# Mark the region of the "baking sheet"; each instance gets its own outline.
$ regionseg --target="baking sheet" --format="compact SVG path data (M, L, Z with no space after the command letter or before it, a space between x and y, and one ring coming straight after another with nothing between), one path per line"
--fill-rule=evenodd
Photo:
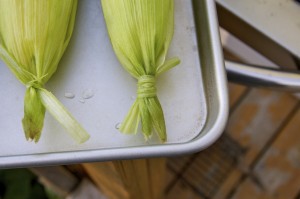
M145 142L141 132L135 136L122 134L115 128L123 119L135 99L136 81L120 65L112 49L107 33L99 0L79 0L75 29L70 44L53 77L45 87L58 98L91 135L90 140L83 144L77 144L54 118L46 112L44 127L40 141L36 144L25 140L21 122L23 115L23 101L25 90L25 86L18 82L5 65L0 60L0 93L2 97L1 103L2 107L0 114L0 126L2 137L0 141L0 157L37 154L42 153L47 154L55 152L67 152L81 150L116 149L121 150L125 147L141 146L161 145L155 133L150 141ZM175 0L175 32L168 57L178 56L181 60L181 64L160 76L157 83L158 95L164 111L168 136L166 145L174 143L187 143L200 134L207 117L207 112L197 44L192 9L192 4L181 0ZM72 93L76 96L72 100L65 97L65 93ZM83 100L83 96L85 92L91 93L91 98Z

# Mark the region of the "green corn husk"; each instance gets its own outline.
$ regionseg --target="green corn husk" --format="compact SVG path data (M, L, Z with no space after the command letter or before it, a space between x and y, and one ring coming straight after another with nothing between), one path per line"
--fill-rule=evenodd
M167 137L163 111L159 101L156 95L155 81L157 76L180 63L179 58L173 58L166 61L166 55L173 36L174 28L174 4L173 0L102 0L102 5L108 31L112 45L117 56L123 67L134 77L138 80L137 98L121 125L119 130L125 134L136 133L141 121L143 134L147 140L150 137L154 128L161 140L166 141Z
M24 131L27 140L33 140L36 142L39 140L43 126L44 118L46 109L62 124L76 141L80 143L85 141L90 137L87 133L56 98L48 91L44 88L44 84L49 80L56 70L59 62L70 40L73 30L77 6L77 0L0 0L0 57L14 74L18 80L22 82L27 88L25 95L24 106L24 117L22 121Z

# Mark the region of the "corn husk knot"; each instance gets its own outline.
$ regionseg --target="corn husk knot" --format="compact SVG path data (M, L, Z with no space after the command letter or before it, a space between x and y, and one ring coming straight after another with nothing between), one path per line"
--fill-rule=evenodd
M156 97L156 94L157 90L155 84L156 81L154 76L149 75L145 75L140 77L139 76L138 82L137 97L140 98L147 98Z
M43 75L45 76L40 77L36 77L34 76L32 80L27 82L26 84L25 82L25 85L27 89L31 87L37 89L43 88L44 86L44 80L47 76L47 74Z

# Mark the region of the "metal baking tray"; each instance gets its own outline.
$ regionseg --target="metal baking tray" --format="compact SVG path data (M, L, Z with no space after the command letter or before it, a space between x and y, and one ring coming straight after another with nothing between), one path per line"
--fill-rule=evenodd
M79 0L76 22L74 33L68 49L60 63L56 73L46 86L67 108L92 136L85 144L76 144L64 129L47 112L41 139L37 144L25 140L21 122L23 115L23 102L25 87L19 83L4 64L0 61L0 92L2 97L1 101L0 122L1 135L0 146L0 168L25 167L113 160L178 155L195 152L204 149L215 141L221 134L227 120L228 106L226 79L219 37L219 33L214 1L210 0L191 1L175 0L175 31L168 57L178 56L181 60L181 64L159 77L157 85L159 98L164 110L168 137L168 141L162 145L154 133L150 141L145 142L141 132L135 136L118 133L117 127L124 117L134 100L136 89L136 81L120 65L112 49L106 29L99 0ZM72 93L76 96L72 99L64 97L66 93ZM84 92L88 92L91 98L83 99Z

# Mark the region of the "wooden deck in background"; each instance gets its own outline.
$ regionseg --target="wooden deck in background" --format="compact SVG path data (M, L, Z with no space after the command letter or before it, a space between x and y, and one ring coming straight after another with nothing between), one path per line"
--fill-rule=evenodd
M231 113L224 135L217 143L202 152L186 157L169 159L168 164L169 178L172 179L166 192L169 198L186 198L191 199L210 198L221 199L274 198L292 199L296 198L300 190L300 112L298 99L287 93L273 91L253 88L249 89L239 85L229 84ZM226 140L230 140L231 144L225 144ZM223 150L217 150L221 147Z

